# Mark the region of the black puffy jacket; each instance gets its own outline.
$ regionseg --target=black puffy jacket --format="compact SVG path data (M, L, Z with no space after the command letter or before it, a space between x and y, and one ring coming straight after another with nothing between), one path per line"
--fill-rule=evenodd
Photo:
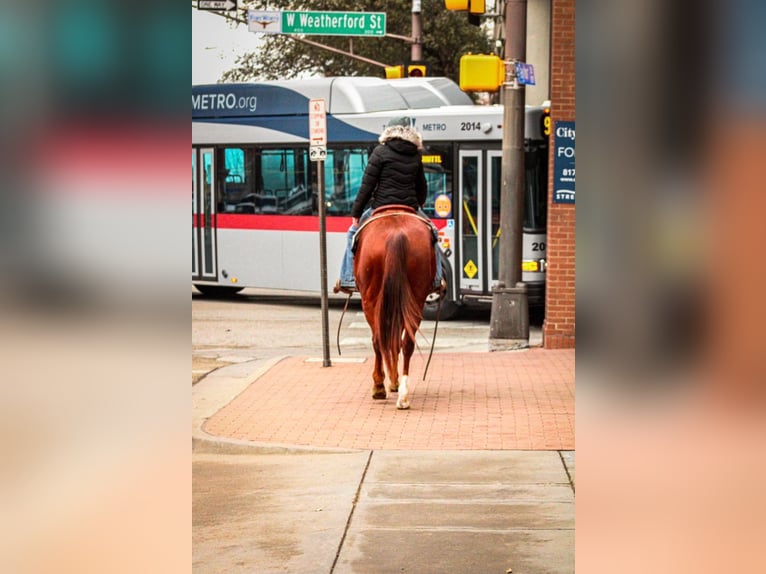
M419 148L421 144L420 135L412 128L399 126L387 127L379 138L380 144L373 151L369 158L358 194L352 208L351 215L358 219L372 199L372 207L376 208L384 205L401 204L416 208L420 207L425 203L427 192L426 182Z

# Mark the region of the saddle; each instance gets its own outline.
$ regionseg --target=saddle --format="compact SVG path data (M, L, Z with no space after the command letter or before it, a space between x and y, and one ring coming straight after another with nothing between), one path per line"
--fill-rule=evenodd
M372 222L385 217L396 216L407 216L416 218L428 226L432 233L434 243L438 240L438 231L434 226L429 219L423 217L413 208L406 205L392 204L378 207L374 210L369 218L361 224L355 233L352 244L352 251L355 252L360 234L362 229Z

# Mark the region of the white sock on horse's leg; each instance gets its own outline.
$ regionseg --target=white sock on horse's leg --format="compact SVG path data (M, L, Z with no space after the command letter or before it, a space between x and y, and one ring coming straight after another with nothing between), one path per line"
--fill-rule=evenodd
M397 402L397 409L407 409L410 407L408 383L408 375L403 375L399 381L399 392Z

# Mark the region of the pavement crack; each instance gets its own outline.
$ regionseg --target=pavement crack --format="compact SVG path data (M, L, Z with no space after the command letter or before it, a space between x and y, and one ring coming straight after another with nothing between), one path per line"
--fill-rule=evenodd
M345 525L344 531L338 546L329 574L333 574L335 570L342 549L354 515L355 510L361 494L361 490L365 480L371 461L374 451L371 449L352 503L352 507Z
M567 466L566 461L565 461L561 450L558 451L558 453L566 474L571 488L574 494L575 488L574 482Z

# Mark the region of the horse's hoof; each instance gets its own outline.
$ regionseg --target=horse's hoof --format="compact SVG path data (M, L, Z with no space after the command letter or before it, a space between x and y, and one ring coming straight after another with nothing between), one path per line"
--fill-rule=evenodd
M406 410L410 408L410 402L407 400L398 400L396 404L398 410Z
M386 399L387 395L385 390L381 390L383 391L374 391L372 395L372 398L376 400Z
M389 392L394 393L398 393L398 387L390 387Z

